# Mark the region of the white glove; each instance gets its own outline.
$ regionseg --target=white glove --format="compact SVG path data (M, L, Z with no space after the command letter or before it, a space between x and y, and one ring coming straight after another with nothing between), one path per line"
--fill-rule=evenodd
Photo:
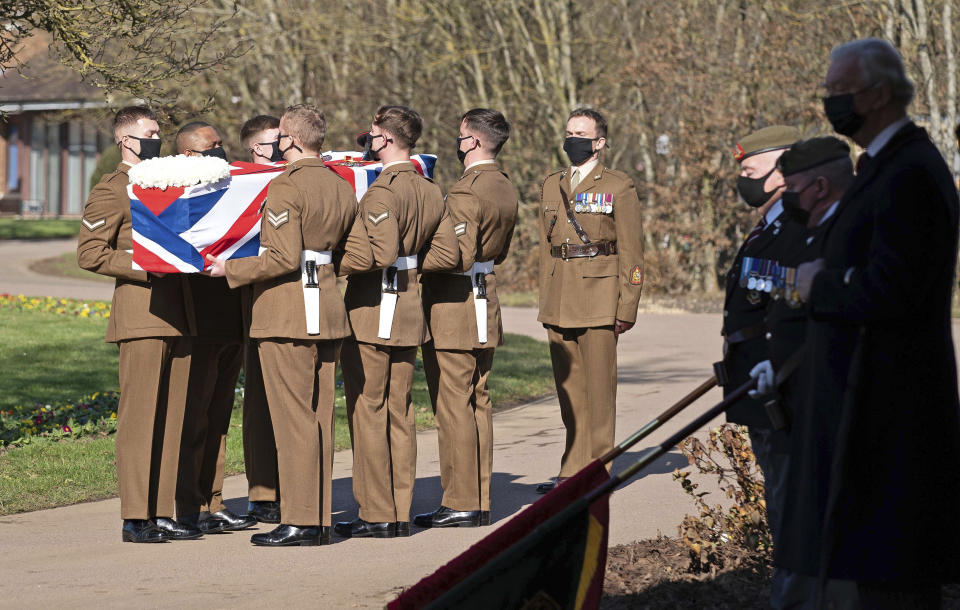
M750 377L757 380L757 389L749 391L749 396L753 398L757 398L771 394L775 389L775 377L773 368L770 360L766 360L759 363L752 368L750 372Z

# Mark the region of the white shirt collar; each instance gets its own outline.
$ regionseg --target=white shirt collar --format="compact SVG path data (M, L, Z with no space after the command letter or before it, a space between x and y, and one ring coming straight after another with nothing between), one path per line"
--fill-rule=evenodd
M385 170L390 167L393 166L403 163L409 163L411 159L405 159L407 160L402 160L398 161L390 162L383 165L382 170Z
M579 166L571 166L570 169L571 176L574 170L579 170L580 181L583 181L593 170L599 163L599 159L594 159L583 164Z
M875 158L889 141L893 135L910 121L909 117L905 116L884 128L871 142L866 149L867 154L869 154L871 158Z
M823 216L818 223L818 226L822 225L826 221L833 215L834 215L841 200L837 200L831 205Z
M484 164L494 164L496 161L493 159L485 159L470 164L465 167L464 172L476 166Z
M778 199L771 207L767 212L764 217L766 225L770 225L773 221L777 219L783 211L783 207L782 200Z

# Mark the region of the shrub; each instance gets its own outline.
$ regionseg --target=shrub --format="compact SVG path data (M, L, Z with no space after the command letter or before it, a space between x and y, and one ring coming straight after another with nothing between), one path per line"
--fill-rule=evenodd
M688 437L679 447L690 463L702 475L714 475L722 494L733 503L726 507L718 503L712 505L706 500L709 493L697 491L700 485L690 480L690 471L675 471L673 477L693 500L699 515L686 515L678 529L682 541L690 550L690 570L694 572L708 572L723 567L727 557L744 557L749 561L765 566L772 560L772 543L767 525L762 474L750 446L746 428L729 423L711 430L706 444L695 437Z

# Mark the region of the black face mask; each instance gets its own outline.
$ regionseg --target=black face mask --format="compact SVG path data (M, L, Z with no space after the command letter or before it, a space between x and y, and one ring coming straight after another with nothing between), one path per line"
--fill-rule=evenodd
M387 138L381 134L374 137L369 134L367 134L370 139L370 146L372 146L372 142L375 137L380 137L384 138L384 145L376 149L370 148L364 152L369 152L369 158L374 161L380 161L380 157L379 152L385 149L388 144L392 140Z
M225 161L227 160L226 154L222 146L218 146L204 151L199 151L201 155L219 158Z
M133 136L128 136L139 141L140 143L140 154L134 153L141 160L145 160L155 158L160 156L162 141L158 138L141 138Z
M854 108L854 93L846 93L823 98L824 112L835 132L850 138L861 129L865 121L865 117L857 113Z
M460 145L463 140L473 137L474 136L467 136L462 138L458 137L456 140L457 144L457 156L460 163L464 165L465 161L466 155L470 152L476 149L479 145L479 141L475 138L474 139L475 142L473 147L466 151L460 150Z
M567 137L564 141L563 149L572 165L577 166L581 164L591 157L594 153L592 142L600 138Z
M280 149L279 146L280 139L279 136L276 144L280 159L278 160L284 160L286 152L292 149L296 149L298 152L302 152L302 148L301 148L294 143L291 136L291 145L284 149ZM270 158L273 159L273 153Z
M744 202L749 206L754 208L758 208L764 205L774 193L776 189L768 192L764 190L764 184L768 178L776 168L772 168L767 174L759 178L751 178L740 176L737 179L737 189Z
M269 161L273 163L277 163L284 160L283 154L280 150L279 145L279 141L274 141L269 143L271 146L271 153Z
M811 216L811 212L801 207L800 202L800 195L816 182L813 181L798 191L784 191L781 197L784 210L784 216L789 220L797 223L806 226Z

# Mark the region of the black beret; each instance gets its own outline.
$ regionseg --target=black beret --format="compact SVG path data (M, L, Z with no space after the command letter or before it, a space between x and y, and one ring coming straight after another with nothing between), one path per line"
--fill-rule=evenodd
M795 143L778 159L777 166L783 176L786 176L799 173L830 162L850 157L850 148L844 141L832 136L823 136L799 141Z

